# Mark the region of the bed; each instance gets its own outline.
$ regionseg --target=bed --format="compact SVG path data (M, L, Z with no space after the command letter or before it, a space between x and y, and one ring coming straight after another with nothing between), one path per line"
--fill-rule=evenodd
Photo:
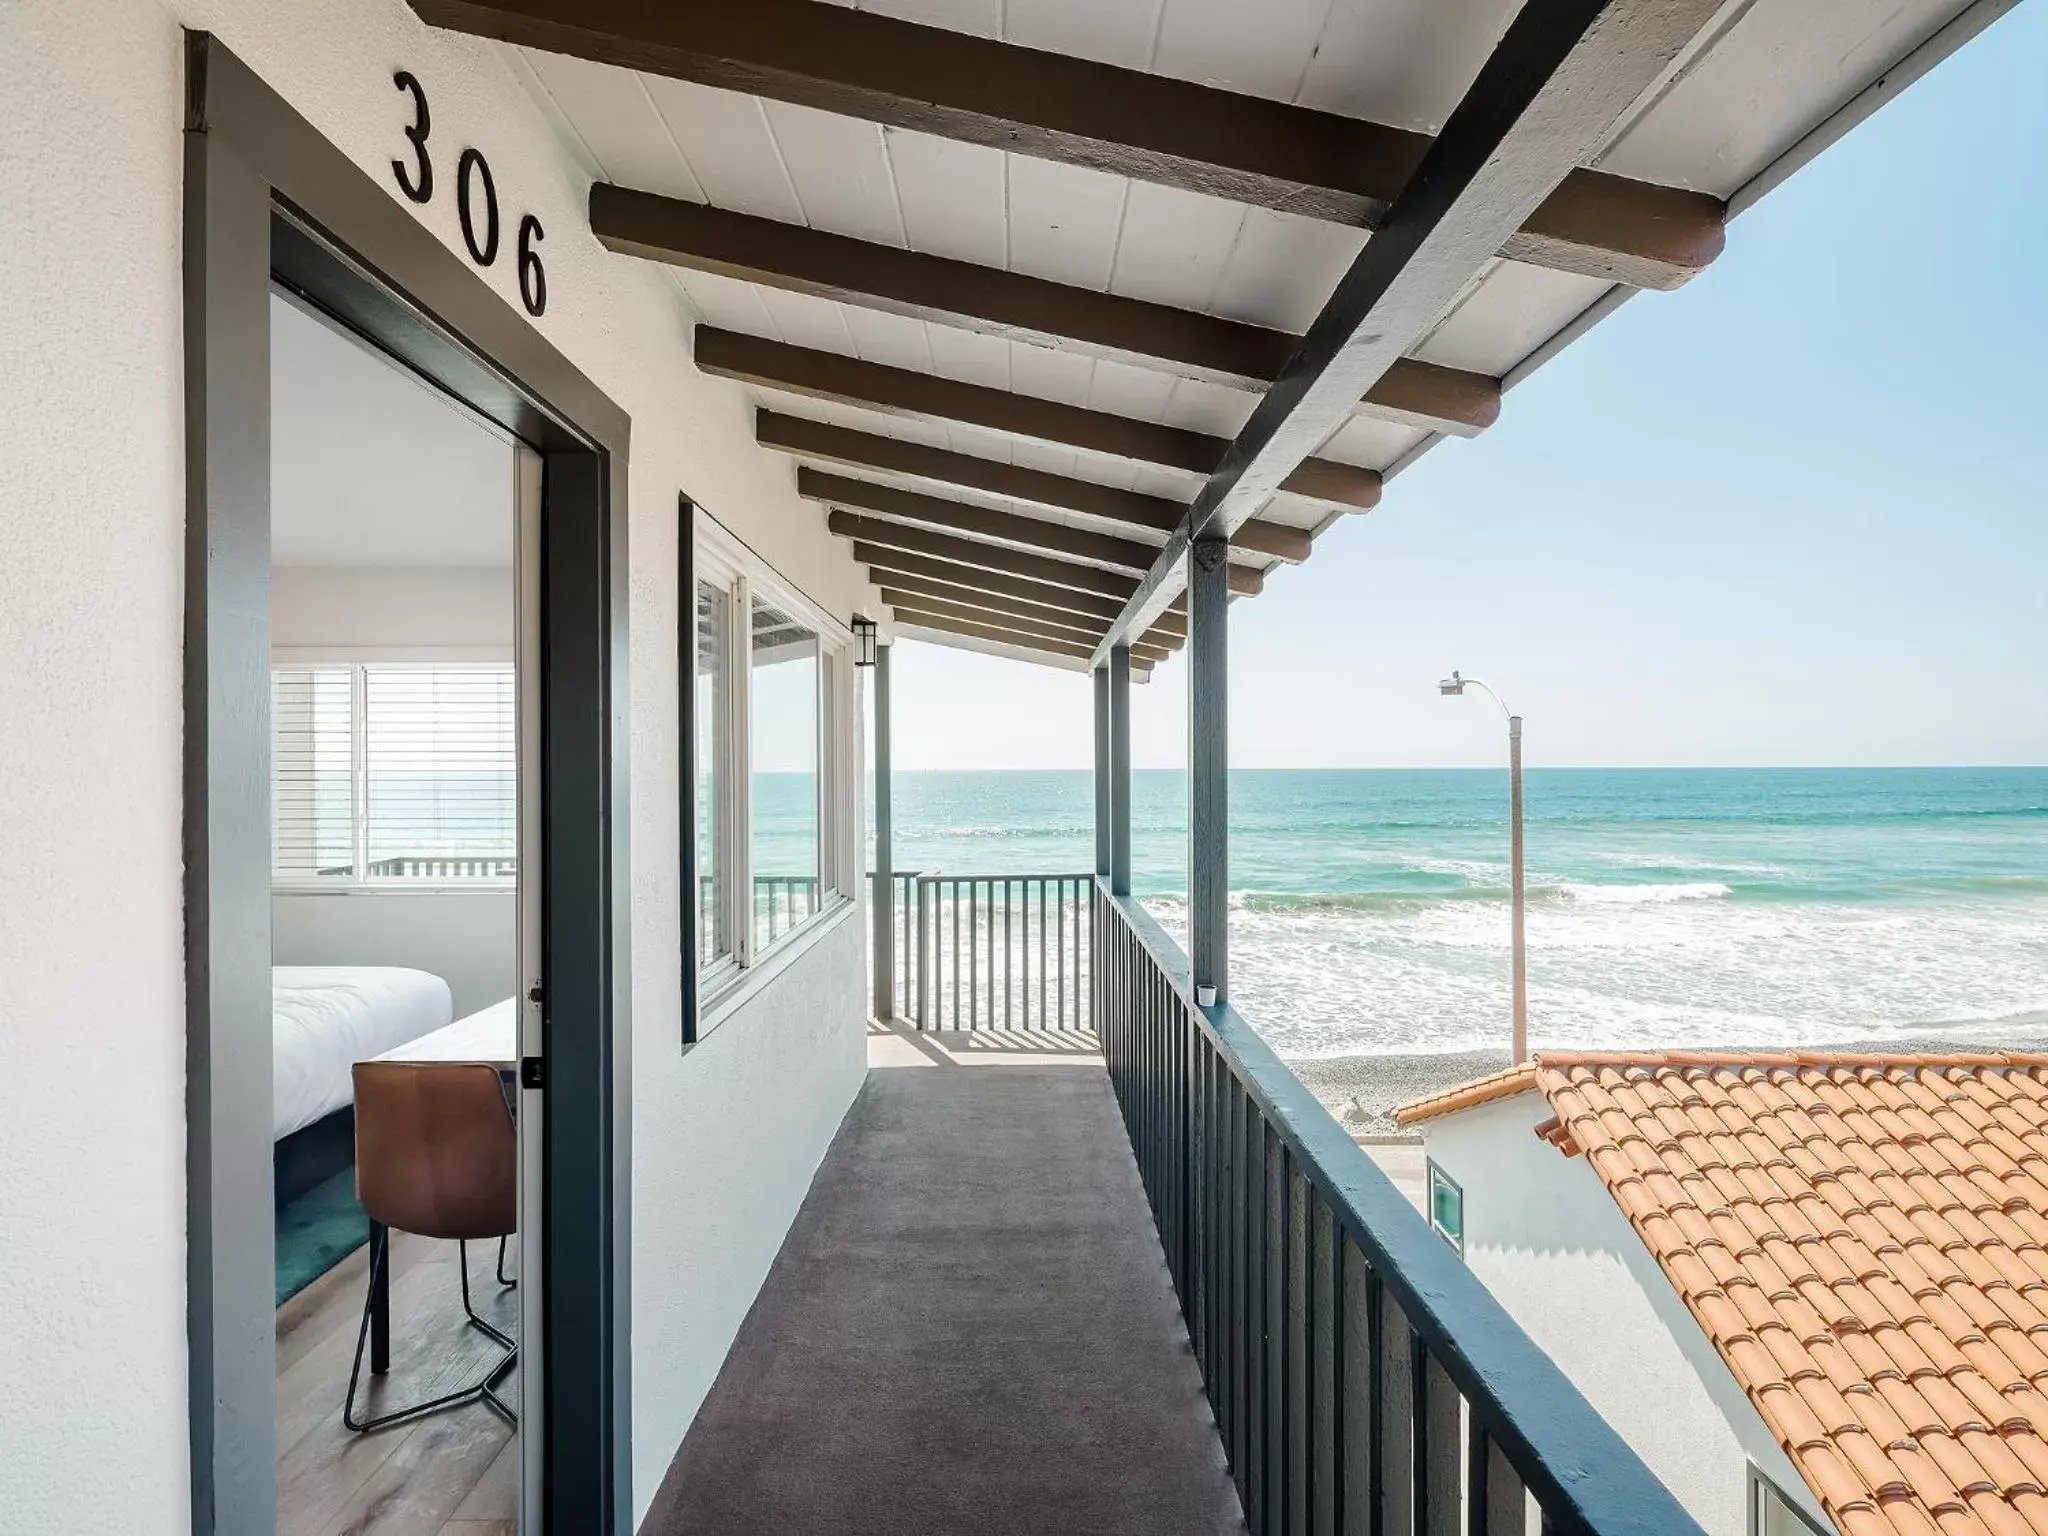
M451 989L443 979L423 971L395 967L283 966L273 967L274 1053L274 1138L281 1141L352 1104L352 1066L447 1025L453 1018Z

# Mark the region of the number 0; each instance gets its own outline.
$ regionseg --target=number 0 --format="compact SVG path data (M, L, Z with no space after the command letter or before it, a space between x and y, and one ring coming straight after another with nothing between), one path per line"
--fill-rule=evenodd
M522 303L529 314L537 318L545 312L547 299L545 272L534 245L544 238L544 231L537 217L529 213L521 218L518 234L518 273Z
M498 248L500 231L498 206L491 172L480 151L472 147L464 150L459 160L457 189L459 218L465 242L472 257L480 266L489 267L494 263ZM472 170L480 174L483 191L486 222L482 239L477 234L471 199Z

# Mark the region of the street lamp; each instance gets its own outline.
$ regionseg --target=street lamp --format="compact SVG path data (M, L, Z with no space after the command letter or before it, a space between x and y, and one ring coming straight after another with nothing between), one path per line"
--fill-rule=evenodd
M1489 685L1478 679L1467 679L1456 671L1438 684L1443 696L1462 696L1469 686L1482 690L1502 709L1508 724L1510 775L1510 830L1512 937L1513 1059L1518 1065L1527 1058L1527 1002L1524 900L1522 777L1522 721Z

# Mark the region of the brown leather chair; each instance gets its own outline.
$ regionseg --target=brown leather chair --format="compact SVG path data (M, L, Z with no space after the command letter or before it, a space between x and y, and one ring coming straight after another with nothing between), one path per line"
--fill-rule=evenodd
M354 1067L357 1193L371 1223L370 1279L344 1410L344 1422L351 1431L371 1432L479 1400L515 1424L517 1416L495 1390L516 1364L516 1341L477 1315L470 1299L467 1241L504 1237L517 1231L517 1138L497 1068L485 1063L358 1062ZM393 1229L458 1243L463 1306L470 1324L506 1350L479 1381L461 1390L376 1417L357 1419L355 1401L366 1341L371 1347L373 1375L388 1370L389 1231Z

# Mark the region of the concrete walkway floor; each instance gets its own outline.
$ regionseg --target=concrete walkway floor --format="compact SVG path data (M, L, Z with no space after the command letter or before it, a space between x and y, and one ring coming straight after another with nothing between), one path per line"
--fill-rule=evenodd
M826 1159L721 1373L653 1502L642 1536L887 1532L894 1536L1077 1533L1192 1536L1245 1529L1147 1204L1101 1060L1086 1038L977 1037L876 1032L868 1081Z

